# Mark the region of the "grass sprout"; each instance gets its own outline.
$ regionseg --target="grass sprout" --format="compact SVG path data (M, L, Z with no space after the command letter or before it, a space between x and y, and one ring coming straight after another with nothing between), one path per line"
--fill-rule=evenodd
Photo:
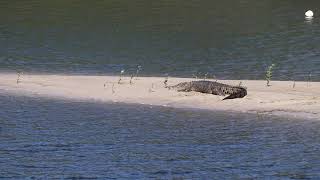
M275 66L275 64L271 64L267 69L266 73L266 77L265 75L267 82L267 86L270 86L270 82L272 78L273 69Z

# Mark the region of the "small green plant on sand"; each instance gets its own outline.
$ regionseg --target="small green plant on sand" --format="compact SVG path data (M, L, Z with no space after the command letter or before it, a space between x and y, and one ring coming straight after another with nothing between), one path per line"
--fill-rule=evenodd
M266 74L267 86L270 86L270 82L272 77L273 68L275 67L275 64L271 64L267 69Z
M140 70L141 71L142 70L142 66L140 65L138 65L137 68L135 76L137 80Z
M118 82L118 84L120 84L122 79L123 73L124 75L125 70L123 70L125 69L121 70Z

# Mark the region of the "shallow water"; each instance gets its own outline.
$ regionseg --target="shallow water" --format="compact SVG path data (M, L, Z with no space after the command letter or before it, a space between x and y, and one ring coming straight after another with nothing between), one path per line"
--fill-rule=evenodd
M96 102L83 102L56 100L33 97L20 97L10 96L0 92L0 178L47 178L122 179L169 179L173 178L190 179L226 179L249 178L293 179L314 178L320 178L320 121L296 120L266 116L251 115L177 109L150 106L115 104L104 104Z
M121 69L125 69L127 74L135 72L137 65L141 65L143 69L140 74L151 76L163 76L167 73L171 76L180 76L189 77L193 75L202 76L208 72L210 77L214 76L220 79L264 79L265 71L268 66L275 62L273 78L279 80L320 80L320 22L318 16L320 12L320 1L316 0L307 1L289 0L242 0L238 1L230 0L172 1L162 0L158 1L140 0L133 1L127 0L90 1L38 0L13 0L7 1L0 1L0 71L14 71L19 70L36 73L98 74L118 74ZM304 12L311 8L315 13L315 18L310 21L304 19Z

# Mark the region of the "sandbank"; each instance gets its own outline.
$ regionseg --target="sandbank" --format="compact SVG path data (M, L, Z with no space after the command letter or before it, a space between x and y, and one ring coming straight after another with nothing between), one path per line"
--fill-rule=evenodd
M142 77L134 78L130 85L130 77L123 77L118 85L119 76L92 76L70 75L42 75L22 74L18 84L17 81L18 75L13 73L0 73L0 91L13 95L34 96L55 98L74 99L89 101L117 102L163 106L178 108L193 108L233 112L254 113L293 117L304 119L320 119L320 82L303 82L283 81L271 81L271 86L267 87L265 80L218 80L218 82L224 83L232 85L237 85L241 82L242 86L247 87L248 94L245 98L226 100L222 101L223 97L214 95L195 92L178 92L164 88L164 77ZM195 80L194 78L175 78L169 77L168 81L168 85L174 85L180 82Z

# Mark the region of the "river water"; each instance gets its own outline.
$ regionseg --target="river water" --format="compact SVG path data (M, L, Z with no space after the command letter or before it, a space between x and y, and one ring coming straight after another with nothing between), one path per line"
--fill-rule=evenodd
M265 116L189 110L150 106L117 104L102 104L98 102L83 102L56 100L33 97L8 96L4 93L0 93L1 110L0 115L0 178L5 178L69 179L161 179L277 179L316 179L320 177L320 122L309 120L297 120Z
M167 73L171 76L189 77L193 75L202 76L206 73L210 76L222 79L264 79L265 71L272 63L276 64L273 74L273 79L284 80L320 80L320 21L318 17L320 13L320 1L316 0L301 1L295 0L240 0L236 1L230 0L174 1L162 0L158 1L142 0L131 1L127 0L89 1L71 0L67 1L61 0L50 1L46 0L5 0L0 2L0 71L13 71L20 70L25 72L42 73L87 74L118 74L124 68L127 74L133 73L138 65L142 66L142 74L148 76L163 76ZM304 19L304 12L311 8L315 13L315 18L311 20Z
M176 76L181 77L202 76L206 73L211 77L222 79L264 79L265 69L274 62L273 78L279 80L320 80L320 21L317 16L320 12L320 1L276 0L222 0L183 1L117 0L100 1L60 0L51 1L47 0L2 0L0 4L0 72L9 72L20 71L32 73L86 74L93 75L101 74L118 75L123 68L127 75L135 72L138 65L142 66L141 74L147 76ZM163 107L75 101L41 98L37 96L27 97L11 95L0 89L0 178L27 179L166 179L318 179L320 175L320 121L279 118L267 116L168 108ZM304 17L304 12L308 9L315 11L315 18L307 21Z

